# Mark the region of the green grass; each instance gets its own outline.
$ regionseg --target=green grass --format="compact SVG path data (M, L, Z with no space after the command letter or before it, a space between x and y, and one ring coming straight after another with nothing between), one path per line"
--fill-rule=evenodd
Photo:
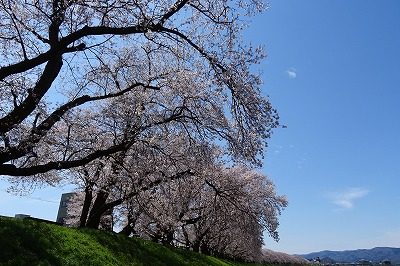
M169 265L174 266L187 265L200 266L204 265L217 266L257 266L253 264L247 264L228 261L184 250L168 248L152 242L134 238L129 238L114 233L95 230L66 228L61 226L30 220L21 220L12 218L0 217L0 265L115 265L149 265L154 266Z

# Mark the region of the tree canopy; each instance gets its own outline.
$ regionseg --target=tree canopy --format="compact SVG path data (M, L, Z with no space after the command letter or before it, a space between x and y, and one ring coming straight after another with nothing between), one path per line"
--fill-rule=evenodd
M240 34L246 17L260 11L263 6L261 1L133 1L94 1L74 0L28 1L0 1L0 59L0 103L0 174L12 176L35 176L39 178L43 173L82 166L92 161L126 150L134 144L155 132L165 129L179 128L190 138L211 141L218 140L226 148L226 152L236 160L257 164L272 128L278 125L278 117L268 100L261 95L259 88L261 82L258 76L250 72L250 67L264 56L262 49L247 46L242 42Z

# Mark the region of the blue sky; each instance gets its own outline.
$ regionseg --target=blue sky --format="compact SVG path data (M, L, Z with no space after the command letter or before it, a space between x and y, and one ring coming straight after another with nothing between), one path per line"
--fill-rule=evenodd
M287 128L276 130L270 142L262 171L273 180L279 193L287 195L289 202L280 219L280 243L275 243L266 237L266 246L274 250L292 253L305 253L327 249L337 250L391 246L400 247L400 40L400 1L394 0L373 1L369 0L306 0L271 0L268 11L254 19L245 36L246 40L265 46L269 57L259 66L265 82L263 90L280 113L281 121ZM28 213L36 217L55 220L61 193L71 191L70 187L40 189L28 197L11 196L6 193L7 183L0 180L0 214L12 216L16 213Z
M265 83L263 89L280 113L281 121L288 128L276 130L270 142L263 171L276 183L279 193L287 195L290 206L282 213L280 229L281 241L277 244L266 238L266 246L271 249L293 253L301 253L328 249L341 250L346 249L369 248L376 246L400 246L400 46L400 1L373 1L317 0L313 1L278 0L270 2L269 10L255 19L246 36L251 42L264 44L269 56L261 66Z

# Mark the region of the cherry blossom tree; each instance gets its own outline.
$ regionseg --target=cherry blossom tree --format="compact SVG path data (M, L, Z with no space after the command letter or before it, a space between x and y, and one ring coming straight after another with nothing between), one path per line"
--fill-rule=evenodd
M134 154L141 154L140 158L124 154L124 161L115 165L113 160L88 164L95 166L82 168L83 175L81 186L86 188L83 194L78 194L76 204L71 205L68 212L70 217L68 222L72 224L97 228L103 228L101 220L112 210L116 218L120 220L123 234L138 236L167 245L180 246L202 253L254 261L261 259L262 234L266 230L273 239L278 240L278 216L287 203L285 198L276 194L274 186L270 180L263 175L243 165L228 168L220 158L219 152L202 145L190 145L179 135L174 137L170 136L163 141L157 140L158 146L153 150L148 147L140 148L136 147ZM90 200L87 200L89 182ZM94 175L87 175L91 169Z
M288 204L284 197L277 195L272 182L263 175L242 166L231 168L220 166L209 167L197 175L167 182L162 184L154 191L139 195L140 199L130 202L131 208L137 210L132 220L127 219L131 233L164 244L184 247L197 252L251 261L260 261L262 256L261 249L263 232L267 231L276 241L279 237L277 232L278 218L281 210Z
M273 128L278 125L278 117L267 98L262 96L259 89L261 82L258 76L251 73L250 67L264 57L262 50L244 45L240 33L246 22L245 18L263 10L262 0L237 1L186 0L108 1L75 0L31 1L0 1L0 59L0 175L14 176L35 182L59 182L60 174L50 174L56 170L72 169L126 151L136 143L139 136L148 135L171 123L184 129L188 137L219 141L229 155L236 161L260 164L260 156ZM124 121L118 120L123 116L130 118Z
M277 217L287 202L284 198L276 195L272 183L262 175L250 170L262 164L262 156L273 128L278 126L278 115L260 89L261 83L259 76L251 71L252 67L265 57L263 49L246 44L240 35L251 16L263 10L263 0L218 1L208 0L134 0L130 1L114 0L95 1L89 0L0 0L0 176L7 176L12 184L17 185L67 182L76 184L82 192L76 199L75 209L71 207L71 224L98 228L105 213L115 212L126 222L123 232L129 234L134 233L169 245L181 245L200 252L252 259L256 258L261 244L261 231L266 230L277 240ZM232 232L238 235L237 239L231 238Z
M271 264L288 265L304 265L311 264L309 261L304 258L300 256L294 255L290 255L285 253L272 251L273 250L263 249L262 252L262 262L265 263Z

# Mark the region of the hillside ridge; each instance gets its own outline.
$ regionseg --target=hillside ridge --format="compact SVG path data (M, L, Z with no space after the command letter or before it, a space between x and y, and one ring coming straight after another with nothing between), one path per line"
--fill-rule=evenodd
M349 250L337 251L327 250L305 254L299 255L307 259L312 259L318 257L322 259L327 258L331 259L337 262L355 262L363 259L371 261L377 263L386 260L388 260L396 264L400 264L400 248L392 247L376 247L369 249L361 249Z

